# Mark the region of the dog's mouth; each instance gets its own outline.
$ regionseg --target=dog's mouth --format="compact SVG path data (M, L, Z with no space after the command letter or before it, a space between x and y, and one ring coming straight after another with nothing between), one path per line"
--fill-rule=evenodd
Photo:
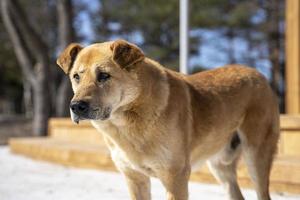
M111 107L105 107L101 109L99 108L94 108L89 109L86 113L78 114L75 113L71 110L70 109L71 118L74 123L79 124L80 121L85 120L104 120L102 121L109 119L111 112Z

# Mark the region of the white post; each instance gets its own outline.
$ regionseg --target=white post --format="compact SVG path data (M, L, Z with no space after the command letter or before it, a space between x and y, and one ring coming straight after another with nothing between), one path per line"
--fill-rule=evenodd
M186 74L188 74L188 67L189 49L189 34L188 36L189 28L189 0L180 0L180 72Z

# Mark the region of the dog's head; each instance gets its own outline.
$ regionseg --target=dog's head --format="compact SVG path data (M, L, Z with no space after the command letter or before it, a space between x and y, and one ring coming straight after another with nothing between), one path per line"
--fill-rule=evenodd
M103 120L108 119L113 112L119 108L134 101L138 96L140 92L139 81L135 70L138 66L138 63L144 59L144 53L135 45L123 40L117 40L113 42L100 43L91 45L84 48L78 44L74 43L69 45L61 54L57 59L57 63L67 75L68 74L71 81L74 94L73 98L70 104L70 109L72 120L77 123L81 120L87 119L98 120Z

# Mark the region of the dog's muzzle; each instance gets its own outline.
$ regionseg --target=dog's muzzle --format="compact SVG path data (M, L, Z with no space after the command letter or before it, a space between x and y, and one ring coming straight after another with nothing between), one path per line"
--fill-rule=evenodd
M80 115L86 115L89 109L89 104L87 102L83 101L72 101L70 105L70 108L74 114L82 116Z
M70 104L70 110L72 121L73 121L78 124L81 119L84 119L88 117L89 107L89 103L88 103L84 101L72 101Z
M72 101L70 104L70 110L72 121L78 124L80 120L90 119L91 120L99 120L97 119L103 120L108 119L110 116L111 111L111 107L103 107L102 109L98 108L94 108L90 106L88 102L82 101Z

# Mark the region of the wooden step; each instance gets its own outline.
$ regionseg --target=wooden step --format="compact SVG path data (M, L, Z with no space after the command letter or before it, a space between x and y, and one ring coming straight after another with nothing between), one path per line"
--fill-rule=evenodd
M296 115L286 114L287 115L282 114L281 116L280 114L280 127L281 135L279 143L279 155L295 156L300 157L300 144L299 146L300 138L300 115Z
M69 140L70 142L74 142L94 144L103 144L103 139L101 134L92 126L90 122L86 121L81 121L78 125L73 123L70 118L52 118L49 122L49 136L53 138L58 139ZM300 115L281 115L280 119L281 125L281 137L279 143L279 147L278 154L286 156L296 156L300 157L300 145L297 144L300 142Z
M270 186L270 190L276 192L282 192L295 193L300 194L300 158L294 157L285 158L280 156L275 159L272 170L270 178L271 183ZM252 188L253 186L251 181L249 177L247 169L243 162L244 161L240 161L237 172L238 172L238 181L240 186L247 188ZM216 181L210 172L207 166L204 166L201 170L196 172L191 175L191 180L204 182L211 183L216 183Z
M109 151L104 145L96 144L75 143L59 139L47 138L14 138L9 141L11 151L14 153L21 154L30 157L34 159L43 160L65 165L70 166L85 168L104 169L110 170L114 170L114 167L110 157Z
M77 141L73 143L67 140L52 138L18 138L10 140L10 147L12 152L28 156L32 158L53 162L69 166L107 170L116 170L110 158L109 152L104 144L93 144L81 143ZM274 191L281 192L300 193L300 157L280 157L275 160L271 176L271 190ZM202 169L192 174L191 180L196 181L212 183L217 182L214 180L206 166ZM239 182L242 187L252 187L251 182L247 173L246 167L241 163L238 168Z
M78 125L73 123L70 118L53 118L49 120L49 128L48 132L50 137L56 139L68 140L68 141L77 143L98 144L103 144L103 139L101 133L100 133L92 126L90 122L86 121L81 121Z

